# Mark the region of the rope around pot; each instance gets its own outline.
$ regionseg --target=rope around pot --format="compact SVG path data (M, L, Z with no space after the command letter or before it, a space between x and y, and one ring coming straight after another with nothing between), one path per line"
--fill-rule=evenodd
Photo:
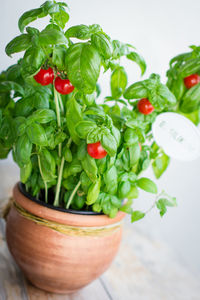
M122 225L122 221L119 222L114 224L98 227L79 227L62 224L53 221L47 220L32 214L19 205L13 198L10 198L8 203L4 209L3 210L3 218L6 220L12 206L13 206L20 215L25 218L34 222L39 225L48 227L49 228L56 231L66 235L75 236L102 236L109 235L114 232L120 229Z

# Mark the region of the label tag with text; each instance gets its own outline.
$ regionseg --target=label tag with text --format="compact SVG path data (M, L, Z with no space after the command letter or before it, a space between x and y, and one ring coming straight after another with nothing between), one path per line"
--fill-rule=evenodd
M185 161L189 161L197 159L200 155L200 131L190 120L183 116L179 114L171 112L166 112L158 115L155 121L152 126L153 136L156 142L164 151L168 156L180 160Z

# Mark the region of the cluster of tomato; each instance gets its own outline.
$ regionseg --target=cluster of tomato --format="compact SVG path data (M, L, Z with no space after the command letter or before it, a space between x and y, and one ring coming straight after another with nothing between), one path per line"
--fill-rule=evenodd
M137 104L139 112L145 115L151 114L154 110L154 108L153 106L147 98L142 98L144 99L139 100L138 105ZM184 78L184 83L187 89L189 89L194 86L200 82L200 76L197 74L193 74Z
M35 81L44 86L55 83L54 84L55 88L60 94L65 95L72 93L74 89L74 87L69 80L70 79L63 79L59 76L56 76L56 79L54 73L53 68L49 67L50 68L46 69L41 68L39 72L34 76ZM54 79L55 77L55 80Z

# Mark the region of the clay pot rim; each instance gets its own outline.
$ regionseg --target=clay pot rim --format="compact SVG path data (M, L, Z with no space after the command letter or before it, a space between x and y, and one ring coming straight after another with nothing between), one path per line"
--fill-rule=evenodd
M20 192L26 197L30 200L38 204L48 208L51 209L67 213L82 215L104 215L103 213L99 213L91 211L84 211L69 209L67 209L60 207L53 206L52 204L46 203L42 201L38 200L33 196L28 193L25 189L25 185L21 182L20 182L17 184Z
M100 227L114 224L120 222L127 214L119 210L115 218L109 218L107 215L94 213L90 214L81 214L68 212L67 210L63 211L64 210L56 209L50 205L50 207L43 205L42 206L42 202L37 200L37 202L30 199L30 195L26 196L21 192L19 183L17 183L13 190L13 197L17 204L18 204L23 208L29 212L34 215L42 218L46 220L52 221L60 224L73 226L80 227Z

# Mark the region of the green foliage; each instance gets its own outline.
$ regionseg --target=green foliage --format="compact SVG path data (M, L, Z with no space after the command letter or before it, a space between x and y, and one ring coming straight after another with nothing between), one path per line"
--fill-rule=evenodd
M65 26L69 19L66 3L49 0L39 7L24 13L18 23L21 34L13 39L6 47L6 53L10 56L15 53L24 52L22 57L17 63L0 74L0 158L4 160L12 150L13 158L20 168L20 181L25 184L27 192L42 201L50 202L47 195L51 192L54 197L54 205L79 210L92 211L105 214L112 218L120 211L130 214L132 222L142 219L147 213L133 210L133 200L139 197L139 188L153 194L157 194L157 186L152 180L140 176L142 172L152 165L156 178L160 177L166 169L169 163L169 157L155 143L151 133L152 124L159 113L167 111L177 111L185 114L197 124L200 120L199 107L199 84L187 91L184 85L183 77L187 74L200 71L199 60L199 47L193 47L192 55L188 54L176 57L171 61L171 65L168 75L169 80L167 86L161 83L159 75L153 74L147 79L131 84L127 87L128 77L125 69L119 59L123 57L139 65L142 76L147 68L144 60L135 50L133 46L110 38L98 24L73 26L65 30ZM55 76L59 76L63 79L68 79L75 88L71 94L63 95L58 93L52 84L43 87L35 81L34 76L42 69L52 68ZM111 95L105 98L102 104L96 103L101 91L98 80L102 69L111 73L110 84ZM165 193L156 198L154 206L159 209L161 216L166 212L166 207L175 205L175 200ZM103 159L95 159L87 153L87 144L100 142L107 154ZM137 104L140 98L148 98L156 110L150 115L145 116L138 111ZM29 24L42 17L50 17L50 23L40 31Z
M173 58L170 62L170 67L167 73L168 80L167 83L168 88L173 92L176 97L178 101L177 106L177 110L183 114L197 125L199 121L197 116L200 110L200 104L199 100L200 92L200 84L195 85L188 90L184 84L184 78L191 75L196 74L200 74L200 46L190 46L191 51L187 53L180 54Z

